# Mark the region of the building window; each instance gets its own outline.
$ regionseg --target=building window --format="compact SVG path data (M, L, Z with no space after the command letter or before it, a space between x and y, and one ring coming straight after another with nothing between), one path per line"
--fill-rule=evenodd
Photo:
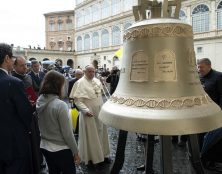
M203 52L203 47L197 47L197 54L199 54Z
M186 22L186 15L184 11L182 10L180 10L179 17L180 20L184 22Z
M67 16L66 25L67 23L67 30L69 30L73 29L73 27L72 20L70 16Z
M76 12L76 26L77 28L82 26L84 23L84 16L82 12Z
M61 38L60 38L58 42L57 43L60 51L64 50L63 49L64 43Z
M86 34L84 38L84 50L89 50L90 48L90 38L89 34Z
M110 16L110 6L109 2L110 1L104 0L101 5L101 8L102 12L101 10L102 14L102 19L106 18Z
M51 31L55 31L55 24L54 23L50 23L49 26L49 30Z
M99 36L98 32L94 32L92 36L92 47L93 49L98 48L99 48Z
M66 22L68 23L72 23L72 18L69 16L67 16Z
M132 10L133 2L133 0L123 0L124 7L124 11L127 11Z
M57 43L53 41L52 40L49 44L52 50L53 50L56 44Z
M222 1L221 1L218 6L217 9L217 29L222 29Z
M126 23L124 26L124 30L125 30L131 26L133 24L129 23Z
M82 51L82 38L83 37L79 36L77 38L77 51Z
M49 19L49 23L55 23L55 18L54 17L50 17Z
M99 9L98 5L93 5L92 8L92 21L94 22L99 20L100 16L100 7Z
M63 27L62 23L58 23L58 31L60 31L64 28Z
M76 11L76 16L75 14L76 20L76 27L79 27L80 25L80 20L81 14L77 12Z
M91 23L92 19L91 13L91 9L89 8L88 7L85 11L85 13L84 20L85 18L84 22L85 20L85 24L87 24Z
M206 5L202 4L194 8L193 12L192 13L192 19L193 31L196 33L201 32L205 32L209 31L209 9Z
M101 46L104 47L108 47L109 45L109 33L107 29L103 29L101 33Z
M112 15L115 15L120 13L121 11L121 0L112 0Z
M120 33L120 28L116 26L115 25L112 29L112 44L113 46L121 44L120 43L120 37L121 31Z

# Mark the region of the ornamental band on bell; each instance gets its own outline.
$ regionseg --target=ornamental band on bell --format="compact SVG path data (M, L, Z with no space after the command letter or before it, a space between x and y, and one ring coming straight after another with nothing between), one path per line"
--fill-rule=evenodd
M152 25L141 27L135 27L126 31L124 34L123 38L124 42L127 41L138 39L143 39L151 37L180 37L193 38L193 34L192 27L188 25L184 24L173 24L175 25L169 24L159 24L157 25Z
M198 96L194 96L175 98L143 98L129 97L119 96L113 95L110 100L111 101L114 103L120 104L128 106L140 107L144 108L155 109L175 109L188 108L208 104L212 102L211 98L206 94L204 95Z

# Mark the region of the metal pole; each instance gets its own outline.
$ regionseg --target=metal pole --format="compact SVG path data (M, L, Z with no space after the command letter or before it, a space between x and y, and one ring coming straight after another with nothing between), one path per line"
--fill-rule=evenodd
M193 166L197 174L205 174L205 172L202 165L200 157L200 153L198 139L196 134L192 135L189 135L189 139L188 143L190 155L190 159Z
M125 154L125 149L127 137L128 132L123 130L119 130L118 144L117 145L116 155L113 167L112 168L110 174L119 174L119 173L123 166Z
M161 151L160 158L161 170L161 174L173 174L172 160L172 156L171 141L171 136L160 136L160 153Z
M150 174L154 173L153 170L153 165L154 149L154 135L147 135L146 148L145 155L146 157L145 162L146 160L145 165L145 172L146 170L145 174Z

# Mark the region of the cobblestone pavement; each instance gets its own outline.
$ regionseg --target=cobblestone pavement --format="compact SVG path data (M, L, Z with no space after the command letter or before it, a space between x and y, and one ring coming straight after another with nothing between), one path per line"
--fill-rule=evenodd
M120 174L143 174L144 172L137 171L136 168L141 165L144 164L144 146L143 142L137 141L137 137L135 133L128 133L127 141L126 145L124 166L120 172ZM173 153L173 174L196 174L191 165L188 159L188 155L187 148L185 147L180 147L176 145L172 145ZM114 161L115 155L119 131L113 128L109 128L109 134L111 153L111 157ZM84 166L82 164L81 168L80 172L77 168L77 174L109 174L112 164L104 167L104 169L99 171L89 170ZM159 143L155 143L154 162L154 170L155 174L160 174L160 148ZM214 173L207 171L206 170L206 174L220 174L214 172Z

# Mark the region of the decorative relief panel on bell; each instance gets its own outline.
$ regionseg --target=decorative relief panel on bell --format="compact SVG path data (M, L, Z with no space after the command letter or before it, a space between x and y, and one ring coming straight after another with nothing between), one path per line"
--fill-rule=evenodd
M143 82L148 81L149 77L148 78L149 64L149 59L145 52L143 51L138 51L133 54L131 62L130 77L130 81L141 82Z
M121 96L121 97L113 95L110 100L115 103L122 104L128 106L140 107L144 108L157 109L175 109L188 108L192 107L199 106L211 103L212 101L208 95L197 96L193 96L177 98L166 98L168 99L160 98L138 98L134 97L130 98L131 97L125 97Z
M125 41L138 39L142 39L152 37L180 37L193 38L193 36L192 27L188 25L182 24L158 24L154 25L150 25L137 27L127 30L124 34L123 39Z
M159 52L155 55L154 62L154 82L167 81L177 81L177 75L176 60L176 56L174 52L170 50L166 49Z

